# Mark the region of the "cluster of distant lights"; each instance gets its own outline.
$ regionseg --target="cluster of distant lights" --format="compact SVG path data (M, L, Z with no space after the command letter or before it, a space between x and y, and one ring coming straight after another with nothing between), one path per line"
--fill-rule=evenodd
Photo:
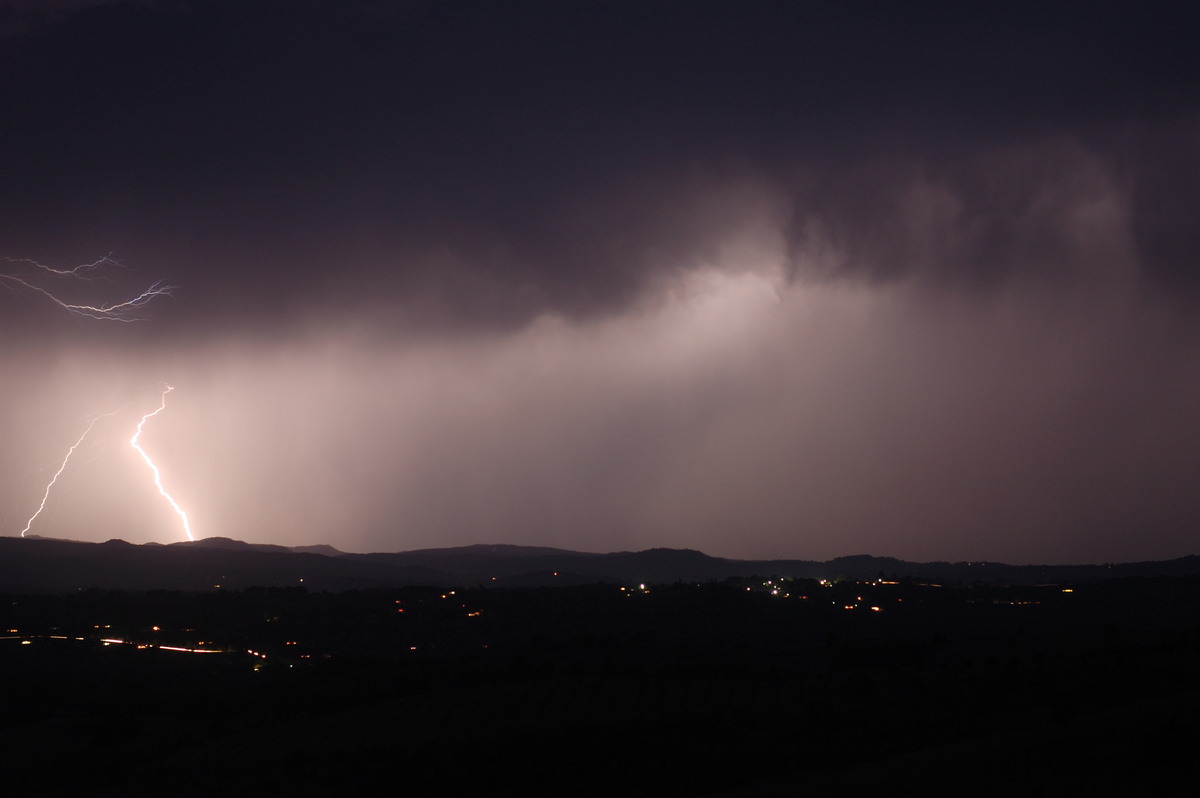
M9 635L0 636L0 640L19 640L21 645L32 645L35 640L52 640L86 642L92 641L98 642L103 646L129 646L138 650L144 650L151 649L164 651L199 654L211 654L234 653L231 649L175 646L135 641L112 637L90 638L82 636L52 635L22 635L18 629L8 629ZM248 654L265 657L247 649Z
M901 584L900 580L879 578L874 580L866 581L843 582L839 580L820 579L816 582L822 587L829 588L851 586L858 587L863 596L856 594L853 601L831 599L829 603L846 611L865 610L874 613L880 613L884 611L883 605L868 602L864 597L866 592L875 588L897 586ZM749 593L762 593L781 599L811 600L809 595L797 594L793 596L787 584L791 579L774 577L752 586L746 586L745 591ZM648 584L640 583L635 587L620 586L619 590L620 594L627 597L638 595L648 595L652 592ZM1027 606L1040 605L1042 601L1025 599L1005 601L992 598L991 603L1018 606ZM914 586L930 588L943 588L940 583L922 582L913 582ZM1075 589L1067 587L1060 590L1065 594L1073 594ZM904 603L904 597L895 597L896 603Z
M171 645L119 637L103 636L109 625L95 625L96 635L91 637L48 634L23 634L16 628L1 630L0 641L11 640L19 641L21 646L31 646L36 641L59 641L96 642L105 647L116 646L129 647L139 650L154 650L190 654L243 654L251 658L253 671L261 671L266 665L268 654L258 649L246 648L219 648L207 646L203 639L192 645ZM787 579L778 580L770 579L757 586L747 586L746 591L763 593L780 598L791 598L791 593L784 589ZM873 581L846 583L821 579L819 583L822 587L849 586L868 589L900 585L899 581L878 579ZM841 608L848 611L864 609L877 613L884 611L880 605L864 604L864 595L855 595L855 603L841 602ZM440 595L440 600L457 601L467 617L476 618L483 614L482 610L470 610L458 597L458 590L448 590ZM619 594L629 597L635 595L650 595L651 587L645 583L640 583L635 587L619 586ZM296 653L275 658L286 662L289 668L294 666L288 659L310 660L313 655L306 653ZM1022 601L992 602L1019 605L1035 605L1041 601ZM394 600L396 613L405 614L404 600ZM914 584L925 587L943 587L939 584L919 582ZM287 647L299 646L299 641L289 640L283 644ZM160 626L153 626L148 630L156 634L163 632ZM1065 594L1075 593L1074 588L1065 587L1060 590ZM409 645L408 651L418 652L418 645ZM811 597L797 594L796 599L806 600ZM899 603L905 600L901 597L896 597ZM829 602L837 606L839 601Z
M18 641L21 646L30 646L39 641L66 641L88 643L98 643L103 647L126 647L141 651L152 650L188 654L243 654L251 658L254 671L260 671L264 667L268 658L268 653L255 649L207 647L205 641L201 640L195 645L170 645L142 640L127 639L123 637L99 636L90 637L75 635L45 634L23 634L16 627L2 630L8 634L0 634L0 641ZM98 635L103 635L103 630L111 628L107 625L95 625ZM286 641L285 646L299 646L298 641ZM311 659L311 654L299 654L300 659ZM150 630L157 633L162 631L160 627L154 626Z
M765 592L774 597L791 598L792 594L788 592L784 584L785 580L776 581L774 578L761 583L762 590L759 592ZM864 608L862 595L855 597L855 603L844 603L840 606L845 610L854 610ZM874 580L876 581L864 583L872 588L879 585L898 585L897 581ZM825 579L820 579L817 583L823 587L831 588L835 586L835 582ZM873 612L882 612L882 607L878 605L866 605L866 608ZM799 595L795 597L800 600L809 600L809 595ZM747 592L753 592L753 587L746 587ZM836 600L829 603L836 605ZM902 602L902 597L896 600Z
M879 578L874 580L847 583L825 579L817 580L820 586L828 588L850 584L868 590L883 587L897 586L901 584L900 580ZM780 598L792 598L792 594L788 592L784 583L790 580L784 579L777 581L773 578L761 583L759 591ZM843 610L849 611L865 609L876 613L884 611L881 605L865 603L864 595L856 595L853 602L843 601L840 605ZM1041 600L1031 599L1016 599L1007 601L993 598L989 603L1016 606L1034 606L1042 604ZM917 587L928 588L943 588L942 583L919 581L912 584ZM1064 594L1074 594L1075 588L1063 587L1060 592ZM809 600L809 595L796 595L796 599ZM904 603L904 597L896 597L896 603ZM831 600L830 605L839 606L838 600ZM753 592L755 587L746 587L746 592Z

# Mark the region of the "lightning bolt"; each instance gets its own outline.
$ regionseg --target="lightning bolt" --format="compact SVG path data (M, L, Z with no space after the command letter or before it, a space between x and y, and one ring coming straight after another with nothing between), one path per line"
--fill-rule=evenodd
M159 407L153 411L144 415L138 424L135 433L130 440L130 444L140 455L153 474L155 484L160 494L164 497L181 519L184 531L189 541L195 540L191 532L188 516L171 495L163 488L160 471L146 452L138 443L146 421L165 409L165 402L167 394L174 390L172 386L166 385L162 393Z
M91 431L97 421L103 418L114 415L116 411L115 411L93 417L80 437L69 449L60 466L46 487L42 500L38 508L21 531L20 536L24 538L36 519L44 509L51 490L59 477L65 469L72 455Z
M172 296L175 288L160 281L152 284L140 294L132 298L106 305L92 305L71 303L61 299L49 290L33 283L19 275L0 272L0 281L6 281L42 295L61 308L73 314L104 321L129 322L143 321L133 312L160 296ZM30 259L5 259L11 263L25 264L53 277L92 280L92 274L106 266L122 267L118 261L106 256L98 260L69 269L58 269L47 266Z
M82 264L71 269L58 269L44 265L37 261L27 258L12 258L6 257L5 260L10 263L26 264L39 270L56 276L73 277L86 280L90 279L89 273L110 265L117 267L124 268L123 264L108 255L90 263Z

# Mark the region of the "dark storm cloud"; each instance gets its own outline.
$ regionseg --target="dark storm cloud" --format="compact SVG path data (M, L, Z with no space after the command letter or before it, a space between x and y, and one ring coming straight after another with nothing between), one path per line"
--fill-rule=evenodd
M70 12L90 6L111 4L114 0L4 0L0 5L0 38L19 35L43 27L60 23Z
M516 9L471 3L196 3L153 6L123 3L84 8L57 25L8 42L4 55L6 240L26 252L90 255L97 244L163 267L191 289L194 307L244 318L309 312L312 291L330 292L337 307L353 307L364 295L440 308L458 321L514 323L548 310L587 315L628 305L659 271L697 260L744 214L733 202L716 208L711 198L753 182L793 214L798 247L813 220L847 252L846 274L885 278L927 269L961 283L995 283L1014 269L1045 269L1072 254L1062 218L1037 218L1044 189L1081 193L1055 151L1078 143L1106 168L1119 164L1132 196L1142 266L1155 277L1192 285L1186 261L1194 260L1195 136L1168 132L1196 115L1197 62L1177 5L1065 4L647 4L532 4Z
M1130 170L1132 218L1140 258L1144 269L1153 277L1176 289L1195 294L1200 288L1200 225L1196 224L1200 207L1200 120L1193 117L1144 137L1133 157L1134 165Z

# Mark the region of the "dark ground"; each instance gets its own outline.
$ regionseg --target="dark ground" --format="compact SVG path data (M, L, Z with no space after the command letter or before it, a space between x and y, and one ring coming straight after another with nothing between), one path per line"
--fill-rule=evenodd
M0 727L7 794L378 794L380 783L402 795L736 795L888 792L957 795L1177 794L1200 773L1200 578L1163 578L1027 587L793 581L764 579L653 587L602 585L514 590L416 588L342 593L273 589L202 593L86 591L70 595L5 595L0 604L0 687L5 709ZM222 654L193 654L157 649L159 645L226 649Z

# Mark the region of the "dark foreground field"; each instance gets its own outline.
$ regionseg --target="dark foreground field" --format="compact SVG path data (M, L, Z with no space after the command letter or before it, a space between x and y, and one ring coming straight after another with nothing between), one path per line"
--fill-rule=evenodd
M958 795L1193 794L1200 749L1200 578L1163 578L1022 587L759 580L673 586L605 585L505 590L416 588L342 593L273 589L202 593L85 591L69 595L6 595L0 605L0 686L5 710L0 725L5 794L352 795L388 792L400 795L737 795L889 792Z

